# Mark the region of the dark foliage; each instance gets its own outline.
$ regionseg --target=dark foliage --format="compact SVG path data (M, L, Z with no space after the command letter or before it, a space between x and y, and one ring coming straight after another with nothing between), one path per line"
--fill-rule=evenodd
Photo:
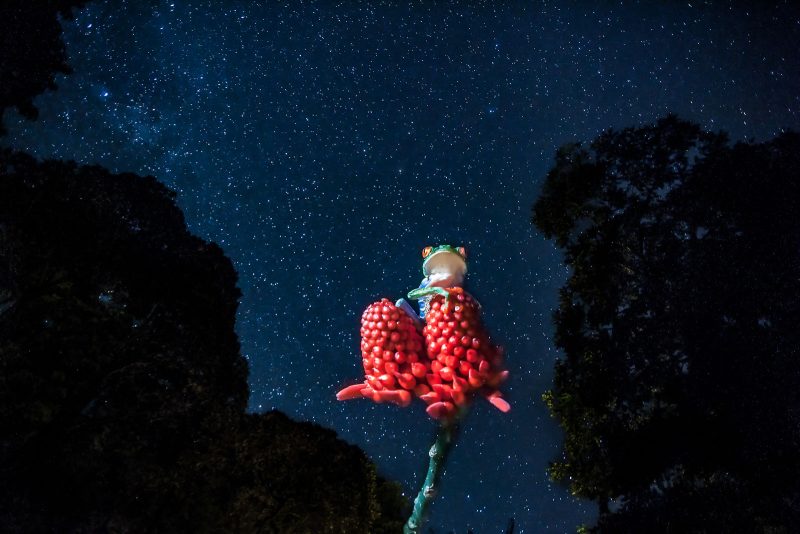
M0 481L0 523L4 532L148 532L395 532L400 530L408 504L395 485L381 480L361 450L337 439L335 433L312 424L293 422L280 413L246 414L247 370L233 327L239 295L234 269L220 249L189 234L172 192L151 177L109 174L105 169L60 162L38 163L29 156L0 150Z
M598 500L601 512L596 532L797 532L800 527L800 296L800 136L788 132L769 142L728 144L725 134L712 134L670 115L653 126L605 132L586 148L576 145L561 147L533 213L533 223L563 249L572 274L562 292L556 316L556 343L565 353L557 364L553 389L544 398L566 432L564 457L550 468L554 478L568 483L577 495Z
M39 115L32 101L34 97L46 90L56 88L55 79L56 74L70 72L66 59L59 17L68 18L72 16L72 9L82 7L88 0L3 0L0 4L0 119L6 109L14 106L25 118L34 119ZM5 132L0 120L0 135Z

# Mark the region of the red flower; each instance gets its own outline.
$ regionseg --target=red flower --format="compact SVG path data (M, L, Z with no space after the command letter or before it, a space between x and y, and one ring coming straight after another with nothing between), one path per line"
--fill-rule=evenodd
M423 331L428 355L431 361L431 371L425 378L433 391L420 397L428 404L427 413L435 419L448 418L456 414L458 407L464 405L476 390L486 396L490 403L505 413L511 406L502 398L497 386L508 377L508 372L502 369L502 350L492 344L480 318L480 312L477 302L459 286L447 290L450 294L449 301L439 294L431 298Z
M365 378L363 383L347 387L338 392L337 399L342 400L365 397L377 402L390 402L403 406L410 404L413 393L420 395L427 393L429 389L424 383L424 378L430 369L429 361L423 350L422 338L413 319L385 298L370 305L361 316L361 349Z
M502 369L502 350L492 344L480 319L478 303L460 287L447 289L450 294L449 302L441 295L434 295L429 301L426 322L421 335L413 319L386 299L369 306L362 316L361 341L362 361L366 377L363 383L347 387L338 392L337 399L342 400L365 397L377 402L391 402L403 406L409 405L414 393L428 405L427 412L433 419L447 419L455 416L459 408L467 403L476 391L482 393L493 406L504 412L509 411L510 406L502 397L497 387L508 376L508 372Z

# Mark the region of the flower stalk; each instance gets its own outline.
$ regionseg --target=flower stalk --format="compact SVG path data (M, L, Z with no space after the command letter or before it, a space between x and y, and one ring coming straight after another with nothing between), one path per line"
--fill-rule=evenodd
M457 428L457 420L448 420L439 425L434 443L429 452L430 457L428 471L422 486L414 502L412 512L403 530L404 534L420 534L428 509L437 493L447 457L455 441Z

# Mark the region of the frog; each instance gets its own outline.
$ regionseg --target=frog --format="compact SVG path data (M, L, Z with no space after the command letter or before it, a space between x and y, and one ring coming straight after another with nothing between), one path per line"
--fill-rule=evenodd
M457 290L463 286L465 277L467 273L467 257L466 248L462 246L455 247L448 244L443 244L435 246L427 246L422 249L422 267L423 279L418 288L410 291L407 295L409 299L418 300L419 314L415 312L405 299L399 299L395 305L410 314L420 325L424 320L430 298L436 294L443 295L449 303L450 293ZM444 289L450 287L450 291Z

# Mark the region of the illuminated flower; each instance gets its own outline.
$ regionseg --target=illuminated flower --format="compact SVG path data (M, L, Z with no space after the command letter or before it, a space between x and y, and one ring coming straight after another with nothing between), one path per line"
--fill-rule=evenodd
M476 390L484 395L492 405L504 412L509 411L510 406L502 397L497 386L508 377L508 372L502 369L502 350L492 344L480 318L480 311L477 302L459 286L445 290L451 295L447 299L441 295L434 295L429 302L425 326L423 330L427 354L430 360L430 373L425 376L431 391L420 396L428 404L427 413L435 419L446 419L456 415L458 408L466 404Z
M414 320L406 313L384 298L380 301L372 304L364 311L361 321L361 352L365 378L364 382L347 387L338 392L337 399L342 400L365 397L377 402L389 402L404 406L410 405L412 394L423 395L431 390L423 381L430 370L430 362L425 354L422 337Z
M448 299L441 295L434 295L428 303L426 322L421 335L415 322L410 316L386 299L372 304L363 313L361 323L361 349L365 378L363 382L345 388L338 392L337 399L369 398L376 402L389 402L404 406L409 406L413 395L420 397L428 406L426 411L434 419L450 419L456 416L459 408L467 404L475 392L483 394L493 406L506 413L510 408L497 388L509 373L502 369L502 350L492 344L481 322L477 302L460 287L445 290L451 295Z

